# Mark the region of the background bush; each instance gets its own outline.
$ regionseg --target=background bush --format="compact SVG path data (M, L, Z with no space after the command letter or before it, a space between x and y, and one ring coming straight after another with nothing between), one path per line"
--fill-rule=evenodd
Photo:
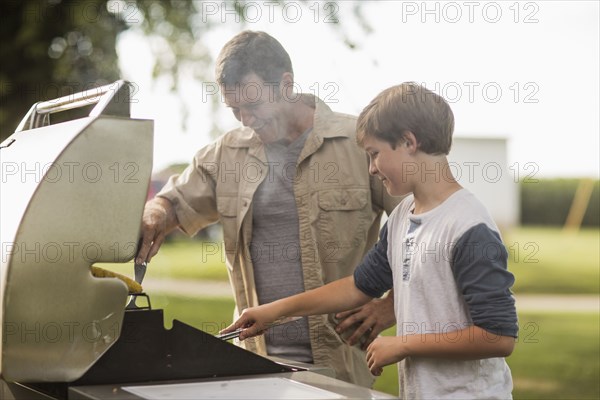
M527 181L520 182L521 204L521 224L526 225L539 225L562 226L566 220L578 186L581 181L578 179L539 179L535 182ZM600 181L596 180L594 184L594 188L585 214L581 226L596 227L600 226Z

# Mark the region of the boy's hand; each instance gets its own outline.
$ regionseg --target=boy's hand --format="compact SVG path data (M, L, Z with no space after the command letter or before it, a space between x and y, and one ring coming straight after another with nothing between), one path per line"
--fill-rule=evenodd
M223 334L231 332L241 328L243 329L239 336L240 341L250 337L256 336L262 334L279 316L275 313L266 304L261 306L249 308L244 310L238 319L229 326L221 331L220 334Z
M367 353L366 358L368 367L373 375L377 376L381 375L384 366L399 362L408 355L404 353L402 343L402 336L391 336L389 337L379 337L372 342L367 349Z

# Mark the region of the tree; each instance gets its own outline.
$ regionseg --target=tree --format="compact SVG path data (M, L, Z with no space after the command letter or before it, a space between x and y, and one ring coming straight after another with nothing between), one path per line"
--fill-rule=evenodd
M118 33L127 28L126 24L114 14L106 12L98 12L103 6L106 11L106 0L87 0L83 2L70 2L27 0L5 0L0 3L0 56L3 61L0 66L0 135L2 139L12 134L21 119L32 104L38 101L59 97L111 82L119 78L119 71L117 65L116 42Z
M238 14L243 22L250 4L257 2L237 1L210 2L177 0L1 0L0 5L0 116L0 141L12 134L14 130L31 105L38 101L60 97L113 82L120 77L116 47L118 35L125 30L134 27L142 30L151 42L155 57L154 76L166 75L171 77L172 89L177 90L179 72L184 68L191 68L196 78L206 80L212 62L204 38L205 34L221 22L214 12L214 6L224 7ZM367 33L370 29L360 14L360 6L358 2L354 4L354 13ZM355 46L339 28L339 21L334 15L334 25L349 47ZM309 8L315 5L304 0L296 3ZM336 2L327 2L332 7L338 7ZM285 0L271 3L285 5Z

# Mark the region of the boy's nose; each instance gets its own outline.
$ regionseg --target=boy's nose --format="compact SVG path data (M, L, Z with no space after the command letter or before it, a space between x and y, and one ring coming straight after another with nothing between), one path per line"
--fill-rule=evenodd
M376 176L378 172L377 168L375 164L371 159L369 162L369 173L374 176Z

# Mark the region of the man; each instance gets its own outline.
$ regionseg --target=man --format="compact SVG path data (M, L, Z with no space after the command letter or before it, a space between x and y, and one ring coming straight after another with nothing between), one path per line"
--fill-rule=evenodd
M399 200L388 196L380 181L369 176L367 155L355 144L355 117L335 113L323 102L311 95L293 93L293 70L289 56L279 42L264 32L244 31L233 38L223 48L217 60L216 77L226 104L243 126L224 135L198 152L190 166L180 175L172 177L160 193L146 205L142 225L143 242L137 257L138 262L149 261L157 252L166 234L178 227L190 235L219 220L223 227L226 261L238 311L320 286L337 279L350 275L376 240L382 212L392 210ZM334 316L312 316L295 323L272 328L265 337L243 344L251 351L334 368L337 378L370 387L373 379L366 365L364 352L352 344L364 333L367 342L373 340L381 330L393 324L393 302L388 299L340 317L346 318L336 327L341 333L357 322L359 326L346 343L337 333Z

